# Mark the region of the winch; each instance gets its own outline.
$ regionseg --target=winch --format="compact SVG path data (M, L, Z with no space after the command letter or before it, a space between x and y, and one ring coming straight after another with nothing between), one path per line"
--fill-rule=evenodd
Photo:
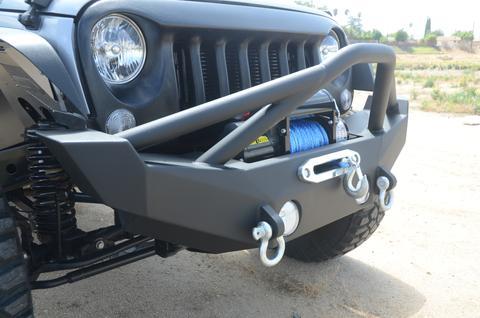
M292 153L297 153L314 149L345 140L349 138L348 130L344 122L340 117L335 99L325 90L321 90L290 116L286 118L254 141L239 155L239 159L243 159L246 162L253 162ZM247 119L252 114L244 114L241 120L236 120L226 125L225 135L243 124L243 120Z

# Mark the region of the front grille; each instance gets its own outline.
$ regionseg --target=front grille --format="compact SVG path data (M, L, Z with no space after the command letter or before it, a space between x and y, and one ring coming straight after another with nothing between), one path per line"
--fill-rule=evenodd
M217 40L213 39L203 40L197 36L188 40L175 41L174 47L174 58L181 109L189 108L239 91L298 71L314 65L319 60L315 58L315 42L282 40L263 41L257 40L237 40L227 41L223 39Z
M228 77L229 93L234 93L242 90L241 76L240 71L240 62L238 56L238 44L232 43L228 45L227 44L225 53L226 57L226 65Z
M214 46L206 44L206 45L201 44L200 51L200 55L202 75L205 93L205 100L212 100L220 97L217 67Z
M280 65L280 56L279 54L280 48L278 44L271 44L269 47L268 54L269 60L269 64L271 75L271 79L276 79L282 76L281 74Z
M260 54L258 45L249 45L248 48L248 58L250 74L251 84L253 86L257 85L262 83L262 80L260 64Z

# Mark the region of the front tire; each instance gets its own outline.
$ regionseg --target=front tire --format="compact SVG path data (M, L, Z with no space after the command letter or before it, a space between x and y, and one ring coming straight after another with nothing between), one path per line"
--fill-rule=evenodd
M15 318L33 317L33 308L30 287L23 254L18 237L18 233L15 225L15 221L9 208L0 191L0 317Z
M379 211L376 206L373 208L359 211L294 240L286 244L286 256L305 262L321 262L343 255L356 248L368 239L375 231L378 227L384 216L384 212Z

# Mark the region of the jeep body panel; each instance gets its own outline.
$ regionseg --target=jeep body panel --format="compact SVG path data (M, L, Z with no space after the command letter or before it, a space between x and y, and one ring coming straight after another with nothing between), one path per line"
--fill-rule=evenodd
M328 15L321 11L298 5L286 3L281 3L271 0L226 0L212 0L208 1L202 0L176 0L174 1L195 2L201 2L216 3L238 5L243 5L257 7L272 8L309 13L326 15ZM51 14L73 16L77 16L86 5L92 2L91 0L70 0L66 1L62 0L54 0L47 9L43 10L44 13ZM0 11L16 11L20 12L28 10L28 5L22 0L3 0L0 4ZM122 2L128 2L128 0L116 1L120 6Z

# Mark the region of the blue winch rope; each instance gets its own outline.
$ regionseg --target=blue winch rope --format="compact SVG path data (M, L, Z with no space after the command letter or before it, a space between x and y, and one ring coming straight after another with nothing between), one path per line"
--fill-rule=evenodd
M296 153L313 149L321 147L329 144L329 139L328 135L326 131L321 124L313 120L298 119L290 121L290 149L291 153Z

